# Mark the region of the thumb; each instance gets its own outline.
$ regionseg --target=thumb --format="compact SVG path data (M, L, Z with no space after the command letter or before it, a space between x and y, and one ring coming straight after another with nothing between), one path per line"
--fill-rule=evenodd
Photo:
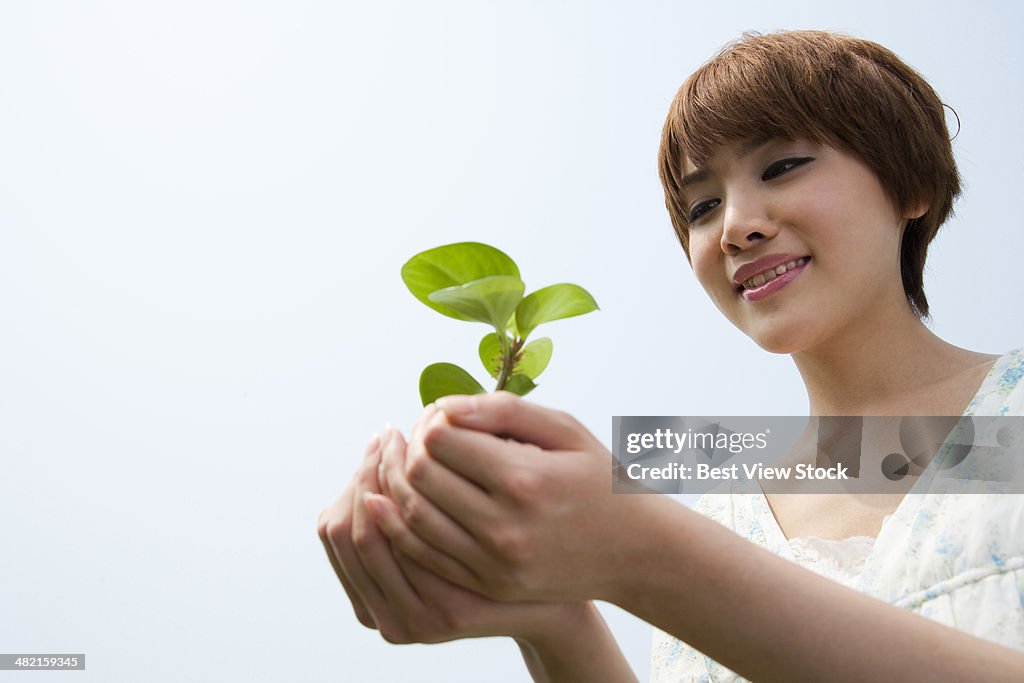
M533 444L545 450L582 450L597 442L587 429L569 414L534 404L510 392L499 391L494 393L471 395L451 395L440 398L434 403L446 416L452 425L512 438L520 442Z

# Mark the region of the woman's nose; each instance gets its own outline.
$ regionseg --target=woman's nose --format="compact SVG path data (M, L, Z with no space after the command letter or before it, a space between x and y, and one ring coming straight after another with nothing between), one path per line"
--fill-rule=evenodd
M730 202L724 213L724 221L721 240L721 248L726 254L733 255L751 247L764 240L773 238L778 232L777 228L767 215L765 208L759 203L752 200L742 202Z

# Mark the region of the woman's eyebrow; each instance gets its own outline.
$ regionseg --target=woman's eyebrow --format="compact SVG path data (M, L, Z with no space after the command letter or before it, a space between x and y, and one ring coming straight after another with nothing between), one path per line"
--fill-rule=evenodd
M764 136L747 140L738 147L735 155L737 160L741 160L765 145L773 139L769 136ZM689 186L706 180L710 174L709 170L705 168L699 168L690 173L684 175L679 185L681 191Z
M680 192L681 191L692 185L696 184L705 180L709 177L710 173L708 169L703 168L684 175L679 185Z
M736 160L741 160L769 142L773 138L766 136L764 137L754 138L746 141L737 149L736 156Z

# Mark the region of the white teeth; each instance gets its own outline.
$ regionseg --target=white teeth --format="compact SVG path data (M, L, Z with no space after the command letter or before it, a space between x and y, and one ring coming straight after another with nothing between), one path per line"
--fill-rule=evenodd
M802 257L775 267L764 272L756 275L743 282L742 285L745 289L752 289L763 285L788 271L806 263L809 257Z

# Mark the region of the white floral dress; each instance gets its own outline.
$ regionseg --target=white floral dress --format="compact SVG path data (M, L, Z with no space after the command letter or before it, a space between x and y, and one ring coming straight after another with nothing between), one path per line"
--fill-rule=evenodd
M845 585L944 624L1009 647L1024 650L1024 494L929 493L926 478L921 477L891 516L887 516L877 538L861 536L835 541L810 538L786 539L757 484L755 491L738 484L732 494L706 494L694 509L772 552ZM651 683L713 682L718 683L746 680L683 642L656 628L653 641ZM998 358L967 408L965 415L1024 415L1024 348Z

